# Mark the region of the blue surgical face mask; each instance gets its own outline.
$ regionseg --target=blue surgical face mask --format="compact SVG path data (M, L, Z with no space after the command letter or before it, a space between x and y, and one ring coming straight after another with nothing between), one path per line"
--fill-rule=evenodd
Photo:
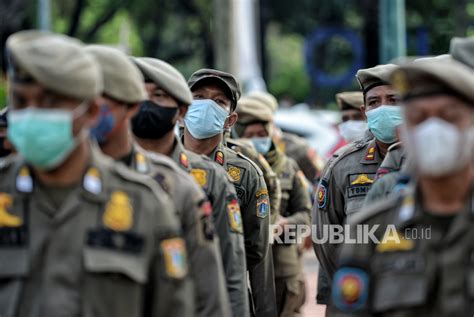
M99 144L105 143L116 125L116 121L114 116L109 106L105 104L100 107L100 112L98 121L96 126L91 129L91 136L97 140Z
M184 120L186 128L195 139L206 139L215 136L223 131L225 121L229 114L225 109L220 106L214 101L210 99L204 99L202 100L194 100L188 110Z
M369 130L372 132L376 139L384 143L389 144L395 142L397 138L396 133L396 127L403 123L403 116L402 111L400 106L381 105L377 108L366 112Z
M266 155L269 151L271 147L272 141L270 137L254 137L256 138L252 138L251 140L257 151L258 152L263 155Z
M72 130L72 126L74 118L81 116L88 108L87 104L83 103L73 111L59 109L47 109L29 108L22 110L13 110L8 113L9 126L8 133L8 137L18 151L25 159L29 163L38 169L47 170L53 169L63 163L68 156L77 146L79 142L79 138L74 138Z

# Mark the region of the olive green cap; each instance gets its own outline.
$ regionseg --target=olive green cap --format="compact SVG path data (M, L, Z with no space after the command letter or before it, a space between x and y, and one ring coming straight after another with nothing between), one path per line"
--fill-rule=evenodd
M336 100L340 110L342 111L345 110L355 109L359 110L362 105L364 105L364 102L363 93L359 91L354 91L350 92L343 92L336 94Z
M214 80L224 85L227 90L226 94L228 95L232 102L232 110L235 110L238 101L241 95L240 85L236 79L232 74L217 70L211 69L200 69L192 74L188 81L189 88L193 91L198 83L203 84L208 81L212 81Z
M94 57L84 51L83 45L79 40L63 35L37 30L29 30L15 33L9 37L6 43L7 56L9 60L9 78L14 81L36 81L52 91L63 95L80 99L86 99L101 95L103 88L103 81L100 67Z
M269 107L272 111L274 114L278 109L279 105L277 99L271 94L267 92L261 91L254 91L245 96L255 99L263 103Z
M143 77L141 73L134 64L130 60L127 55L117 49L100 45L92 45L84 47L86 52L94 56L100 65L102 72L104 84L104 94L117 100L126 103L137 103L148 99L147 93L143 84Z
M455 37L451 40L450 47L450 53L454 59L458 60L458 61L463 63L472 68L474 68L474 37L462 38Z
M156 84L161 89L165 90L168 94L174 98L180 103L187 106L191 104L193 100L191 92L183 75L175 68L169 64L161 60L147 57L132 57L133 62L135 63L142 73L146 80L150 80Z
M465 65L453 59L448 60L438 59L428 59L403 63L398 69L391 74L391 80L392 84L400 93L405 100L441 94L454 95L466 101L472 106L474 106L474 71Z
M390 85L390 75L398 66L394 64L387 64L383 65L379 65L371 68L362 69L357 72L356 77L359 83L361 90L365 94L371 89L378 86L385 85Z

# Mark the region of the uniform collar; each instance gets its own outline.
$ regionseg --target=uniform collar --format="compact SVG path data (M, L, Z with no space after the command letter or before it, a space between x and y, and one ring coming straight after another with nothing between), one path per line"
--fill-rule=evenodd
M421 205L421 195L418 189L413 185L409 185L405 190L405 194L400 197L400 202L398 210L395 214L392 223L398 228L403 230L404 229L415 225L421 223L425 214ZM465 205L460 213L456 215L445 237L445 241L452 241L465 232L474 223L474 187L472 187L470 196L467 200Z
M113 160L103 154L95 143L89 143L91 152L91 156L81 180L80 186L81 188L80 194L83 198L94 201L106 201L107 197L104 188L105 184L110 180L107 179L106 164L113 164ZM15 166L15 177L13 186L19 195L26 196L35 192L37 185L37 181L34 176L32 168L24 160L18 160Z
M380 155L377 147L376 140L374 137L371 141L369 141L365 147L365 151L361 160L360 161L361 164L380 164L383 160Z

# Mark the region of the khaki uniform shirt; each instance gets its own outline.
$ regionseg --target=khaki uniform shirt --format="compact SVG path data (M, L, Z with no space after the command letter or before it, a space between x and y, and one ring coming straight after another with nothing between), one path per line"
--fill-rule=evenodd
M234 188L224 169L218 166L211 160L208 157L185 150L179 139L176 139L176 144L171 157L178 165L182 169L191 174L207 195L212 206L212 211L213 220L219 242L223 266L226 279L226 284L231 304L232 312L234 316L249 316L248 288L246 274L245 250L244 243L242 219L238 199Z
M309 225L311 222L310 218L311 206L309 194L307 189L304 175L295 161L276 149L268 153L266 157L274 170L277 174L282 187L282 199L279 212L280 215L286 218L289 224L298 225ZM273 249L275 273L275 278L283 278L294 277L301 273L301 263L298 251L298 245L294 243L286 244L274 244Z
M341 249L340 266L334 278L331 316L361 316L402 317L437 316L441 317L462 316L473 316L474 312L474 186L471 190L462 209L458 214L448 217L432 215L421 205L420 195L410 186L403 195L395 196L375 204L372 208L350 217L349 222L354 233L356 224L380 225L374 234L380 243L375 243L370 239L369 243L345 244Z
M180 227L175 215L174 206L165 193L151 179L135 173L99 153L93 152L81 183L70 187L61 205L57 208L35 180L32 170L18 157L4 162L0 168L0 316L192 316L194 312L192 286L187 276L187 261L184 241L180 235Z
M131 166L136 172L147 174L154 178L170 196L174 202L178 216L181 221L181 225L187 248L189 258L190 276L193 281L196 301L196 316L231 316L229 299L227 292L218 239L214 239L215 233L212 217L212 208L205 194L199 185L195 182L193 177L178 167L174 161L163 155L147 152L135 144L132 153Z
M327 225L345 225L346 216L359 211L362 206L364 199L374 181L377 169L382 161L376 146L375 139L367 143L362 141L352 143L338 151L328 163L323 173L319 184L317 201L314 206L313 211L313 224L316 225L316 235L319 239L323 239L324 230L328 230ZM317 256L323 268L328 272L330 278L334 272L336 262L335 255L335 245L327 243L315 243L313 245Z

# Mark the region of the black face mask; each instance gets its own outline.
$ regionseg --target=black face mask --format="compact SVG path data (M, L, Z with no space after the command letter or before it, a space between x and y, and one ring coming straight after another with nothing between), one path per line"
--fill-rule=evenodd
M178 108L173 108L163 107L149 100L148 100L141 103L139 112L131 119L133 134L139 138L146 139L159 139L161 138L174 128L175 123L173 119L176 115Z
M0 158L6 157L7 156L11 154L11 150L7 149L5 149L4 145L5 137L0 137Z

